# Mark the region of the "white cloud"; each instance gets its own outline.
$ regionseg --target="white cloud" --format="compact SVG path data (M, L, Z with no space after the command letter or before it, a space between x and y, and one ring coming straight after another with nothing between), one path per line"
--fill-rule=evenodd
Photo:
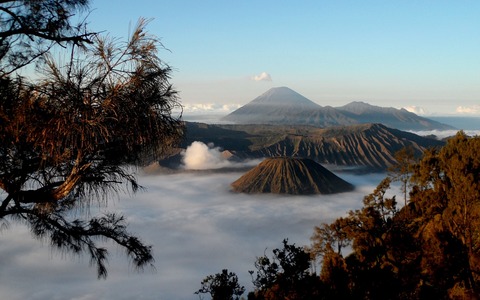
M254 269L255 257L270 253L274 248L281 247L281 242L285 238L299 246L311 244L309 239L313 232L313 227L343 215L349 210L359 208L362 204L363 196L371 192L384 176L379 174L357 176L346 174L337 174L342 178L356 185L357 189L352 192L333 195L305 196L243 195L230 192L230 184L241 176L243 172L208 172L200 171L145 176L139 175L139 182L148 189L132 197L127 195L121 197L120 201L110 203L109 210L124 213L129 223L129 231L139 235L143 241L153 246L156 271L148 270L138 274L130 270L123 252L108 243L111 255L109 262L109 277L105 280L97 280L95 267L89 267L88 257L79 258L50 251L48 245L33 239L23 225L12 225L10 229L0 231L2 241L0 245L2 271L0 273L0 299L115 299L165 299L196 300L199 296L192 294L201 287L200 283L205 276L217 273L225 268L237 274L240 282L248 291L252 290L251 278L247 271Z
M433 135L437 137L437 139L442 139L454 136L458 133L458 130L426 130L424 131L409 131L411 132L418 135L423 136L429 136ZM480 136L480 130L470 130L466 129L468 130L463 130L465 134L469 135L470 136Z
M459 106L456 108L456 112L462 114L467 114L471 115L480 114L480 105L473 105L471 106Z
M182 154L183 158L182 159L185 169L192 170L197 170L216 169L221 168L228 167L232 164L228 159L223 156L220 148L216 147L212 145L207 145L201 142L196 141L186 148L186 149Z
M265 72L262 72L261 74L253 76L252 79L256 81L272 81L272 79L270 74Z
M414 113L418 115L423 115L427 114L427 112L424 108L416 106L406 106L408 107L404 107L404 109L410 112Z
M221 114L225 114L237 109L242 106L239 104L228 104L210 103L206 103L188 104L188 103L183 105L183 113L200 114L210 113L217 114L215 113Z
M251 160L244 162L236 162L228 160L230 153L224 152L218 147L216 147L212 144L207 145L203 142L195 141L182 152L182 162L185 170L206 170L226 168L238 168L248 166L252 166L258 164L260 160Z

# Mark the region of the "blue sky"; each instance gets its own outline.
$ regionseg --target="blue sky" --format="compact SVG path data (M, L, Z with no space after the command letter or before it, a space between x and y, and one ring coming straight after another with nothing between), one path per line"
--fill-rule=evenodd
M160 38L168 51L163 51L158 55L174 69L171 81L179 92L182 102L188 111L195 108L216 111L226 110L245 104L272 87L288 86L320 105L340 106L353 101L364 101L378 106L413 107L433 115L457 114L470 112L480 115L480 7L480 1L367 1L227 1L159 0L116 1L92 0L89 20L91 29L108 32L114 36L125 37L140 17L153 18L147 29ZM253 80L263 78L272 80Z

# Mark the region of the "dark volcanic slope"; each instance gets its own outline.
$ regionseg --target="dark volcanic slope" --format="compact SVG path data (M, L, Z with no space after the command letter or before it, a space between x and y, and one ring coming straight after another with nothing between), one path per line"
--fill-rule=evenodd
M288 194L298 195L317 194L327 194L343 192L352 190L353 186L349 183L343 180L314 161L310 159L306 159L286 157L277 157L273 158L268 158L234 182L232 184L233 191L247 193L265 193Z
M289 156L307 157L324 164L332 164L340 166L357 166L372 170L384 170L395 163L394 154L401 149L408 146L412 148L418 156L427 148L443 145L443 142L438 141L421 137L414 134L393 129L380 124L363 124L353 126L337 127L325 129L314 135L288 135L280 141L251 152L249 156L260 157Z

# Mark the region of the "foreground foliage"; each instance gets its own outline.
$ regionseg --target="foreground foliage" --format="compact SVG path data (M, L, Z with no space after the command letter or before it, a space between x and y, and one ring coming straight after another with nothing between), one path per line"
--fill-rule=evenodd
M257 270L253 279L255 290L249 294L249 299L477 299L480 293L480 137L469 137L461 131L442 148L427 150L417 163L405 150L398 155L401 165L409 160L409 165L400 166L389 176L382 181L372 193L364 198L364 204L361 209L349 212L347 216L339 218L330 224L322 224L314 229L311 246L305 249L284 242L284 249L274 249L274 258L260 257L255 264ZM393 180L399 180L406 205L399 207L391 188ZM309 265L320 261L321 272L317 275Z
M127 42L87 32L83 26L70 26L70 16L87 7L88 1L47 1L2 1L0 5L1 26L0 43L0 187L3 191L0 207L0 222L21 221L31 228L34 237L49 241L51 245L63 251L79 254L86 253L97 268L99 277L106 277L107 249L98 245L98 241L112 241L125 250L135 266L140 268L153 262L151 248L127 231L125 217L112 213L91 217L89 209L92 204L105 205L109 197L122 189L135 192L140 187L130 168L157 158L181 138L183 128L179 119L172 116L172 109L178 105L176 94L169 82L170 68L158 58L157 53L161 46L158 40L144 32L146 22L141 19ZM37 65L35 80L20 76L18 72L34 61ZM68 59L62 62L54 59L51 50L58 44L68 51Z

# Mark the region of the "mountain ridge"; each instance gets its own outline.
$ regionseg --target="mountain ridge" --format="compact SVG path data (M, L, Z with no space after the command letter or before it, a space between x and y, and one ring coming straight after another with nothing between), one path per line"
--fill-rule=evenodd
M360 101L354 101L346 105L340 107L324 106L319 105L298 93L287 87L272 88L248 103L222 118L221 120L238 124L273 124L296 125L310 125L320 127L325 127L343 125L350 125L368 123L381 123L389 127L404 130L448 130L455 129L454 127L423 117L417 115L404 109L398 109L391 107L384 107L376 106Z
M368 170L384 170L396 163L394 156L396 152L405 147L410 147L418 156L427 148L442 145L443 143L423 138L411 133L405 132L387 127L381 124L361 124L359 125L330 128L324 129L321 134L313 135L301 135L293 134L287 135L281 140L256 150L248 153L248 157L270 157L282 155L289 156L308 157L320 163L325 164L341 166L356 166Z
M328 165L333 165L339 168L346 168L355 167L356 172L384 171L395 164L395 153L405 147L411 147L414 151L415 155L419 156L428 148L444 146L445 142L429 137L424 137L411 133L387 127L381 124L361 124L323 128L305 125L301 126L278 125L230 124L217 125L187 122L187 135L178 149L173 153L161 161L160 165L172 167L179 166L181 159L180 152L196 140L207 144L212 143L223 150L228 150L233 159L240 160L282 156L310 158L321 164Z

